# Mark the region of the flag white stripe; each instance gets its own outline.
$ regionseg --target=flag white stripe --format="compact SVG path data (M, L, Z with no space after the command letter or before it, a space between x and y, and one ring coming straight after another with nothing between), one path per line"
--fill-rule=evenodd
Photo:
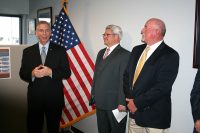
M77 116L76 115L74 111L69 103L69 102L64 94L65 102L65 106L66 108L69 112L73 118ZM66 88L70 88L68 83L65 79L65 81L63 81L63 83L65 87ZM68 92L69 94L69 90L67 90ZM73 99L72 96L71 99ZM71 89L70 91L72 91ZM66 107L66 105L67 105L67 106Z
M71 59L72 60L74 65L78 72L81 78L86 86L86 87L90 94L91 88L91 86L89 82L81 68L81 67L77 61L75 57L71 51L70 49L68 53L68 54ZM80 86L79 82L77 81L79 80L74 80L79 83L75 84L76 86ZM90 64L86 63L84 64L88 64L88 65ZM83 92L84 94L86 93L84 92Z
M93 76L94 71L93 70L86 59L86 58L79 46L75 46L75 50L76 50L78 54L85 66L89 73L92 78Z
M89 100L87 98L87 96L86 98L85 92L84 92L82 87L80 85L78 81L77 84L78 85L75 85L78 91L77 93L79 93L84 102ZM77 80L74 74L72 74L71 77L72 81L76 81ZM81 114L84 113L84 109L83 111L82 106L80 106L80 102L79 105L77 106L82 108L80 109L82 110L79 110ZM74 99L75 99L76 100L77 98L75 94L73 98ZM88 106L87 105L88 110L89 110ZM75 93L73 92L72 92L73 94ZM78 102L79 102L78 100L76 101ZM86 105L88 104L84 104ZM74 98L74 97L75 97L76 98Z
M78 101L76 96L72 90L69 90L72 92L68 94L70 95L70 96L73 101L73 102L78 110L81 115L83 112L84 112L81 106L80 105L79 101ZM74 114L75 113L73 109L69 103L69 101L66 99L68 102L68 104L65 105L70 105L70 107L68 106L66 106L70 113L70 110L73 110ZM65 86L69 86L68 82L67 81L65 82L64 83ZM73 73L71 76L72 81L74 81L73 77L74 75ZM74 119L74 116L73 117Z
M69 120L66 115L64 111L62 111L62 117L63 121L69 121Z
M75 49L77 51L78 55L81 59L87 70L90 75L90 76L92 80L93 76L94 73L92 69L86 59L85 55L83 55L82 50L81 51L80 47L76 46ZM85 75L81 75L82 78L86 80L83 80L89 92L91 92L91 86Z

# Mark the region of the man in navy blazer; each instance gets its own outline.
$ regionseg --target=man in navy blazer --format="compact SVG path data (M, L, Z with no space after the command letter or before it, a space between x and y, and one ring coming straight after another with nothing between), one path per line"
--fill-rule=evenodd
M91 96L90 105L95 104L96 106L96 111L98 128L98 132L101 133L125 133L126 125L126 117L125 117L119 122L117 121L112 112L112 110L118 109L120 111L125 111L126 102L125 100L125 96L123 92L123 74L127 64L129 57L130 52L120 46L120 41L122 37L122 31L120 27L115 25L108 25L105 30L105 32L103 35L104 43L107 47L99 51L96 61L95 66L95 70L93 80Z
M166 30L164 22L162 20L155 18L150 18L146 23L143 28L141 32L142 36L142 40L145 44L134 47L131 53L128 65L125 71L124 76L124 91L126 96L127 106L130 112L129 115L129 133L168 133L171 121L171 96L172 86L177 76L179 65L179 56L177 52L166 44L165 45L164 38ZM147 47L151 47L147 54L146 62L144 63L143 67L140 72L138 78L133 82L135 71L137 67L144 50Z
M192 113L194 121L194 133L200 133L200 70L199 67L195 78L195 79L192 91L191 90L191 95L190 100L192 109Z
M54 44L50 43L49 39L51 34L50 24L44 21L39 21L36 27L36 35L38 38L39 42L36 44L24 49L22 59L20 71L20 75L21 79L29 83L28 87L27 98L28 102L27 123L27 127L28 133L42 133L43 126L44 120L44 116L46 116L47 127L48 133L59 133L59 127L62 111L64 104L64 97L62 79L67 79L71 74L69 63L67 57L65 48ZM46 47L45 48L44 54L46 54L46 58L44 63L42 65L41 53L42 55L42 47Z

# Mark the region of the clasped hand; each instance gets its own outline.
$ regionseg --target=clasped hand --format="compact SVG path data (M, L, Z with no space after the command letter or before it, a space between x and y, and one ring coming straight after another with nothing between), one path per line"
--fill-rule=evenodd
M195 123L195 128L198 133L200 133L200 120L197 120Z
M35 67L32 72L32 76L37 78L41 78L45 76L51 76L52 75L52 71L51 68L48 67L43 65L38 65L40 66Z
M127 106L129 110L131 113L135 113L137 111L137 107L135 105L133 99L126 98Z

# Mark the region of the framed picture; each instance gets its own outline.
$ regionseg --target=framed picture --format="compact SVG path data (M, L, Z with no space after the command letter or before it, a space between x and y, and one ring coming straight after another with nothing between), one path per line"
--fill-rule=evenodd
M11 70L10 55L10 47L0 47L0 79L11 78Z
M35 19L29 19L28 22L28 34L35 34L35 30L36 26L35 28L36 24L36 23Z
M40 21L46 21L50 23L51 26L52 24L52 7L46 7L48 8L38 9L37 12L37 19L38 23Z

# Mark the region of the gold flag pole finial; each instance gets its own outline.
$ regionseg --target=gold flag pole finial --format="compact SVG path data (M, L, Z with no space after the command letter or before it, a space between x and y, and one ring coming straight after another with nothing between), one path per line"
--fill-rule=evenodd
M68 9L67 8L68 4L68 0L61 0L62 7L64 7L65 13L69 14L68 13Z

